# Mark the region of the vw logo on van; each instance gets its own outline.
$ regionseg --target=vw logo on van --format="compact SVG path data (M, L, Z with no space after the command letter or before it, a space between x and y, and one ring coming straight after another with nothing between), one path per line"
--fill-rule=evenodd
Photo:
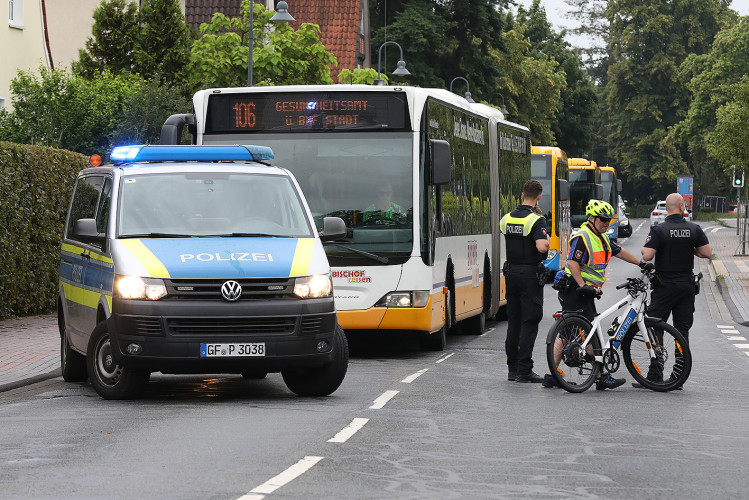
M242 288L238 281L230 280L223 283L221 287L221 293L224 299L231 302L235 301L239 299L242 293Z

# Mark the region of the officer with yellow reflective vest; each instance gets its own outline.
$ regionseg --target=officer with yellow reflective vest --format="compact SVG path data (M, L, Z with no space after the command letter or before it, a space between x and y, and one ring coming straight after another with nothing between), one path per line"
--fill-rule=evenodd
M505 346L507 355L508 377L509 381L540 383L544 379L532 371L533 365L532 354L539 324L543 316L543 284L545 273L539 278L539 274L543 268L543 263L550 246L546 228L546 219L537 213L535 209L541 197L543 187L537 180L529 180L523 185L522 204L501 219L500 230L505 235L507 260L503 268L505 279L507 303L506 308L508 324Z
M611 220L617 214L609 203L599 200L590 200L586 208L587 222L583 223L579 231L570 241L570 248L565 269L557 273L554 286L559 292L558 299L564 311L579 311L592 322L597 313L593 298L600 297L605 279L605 271L611 257L617 257L633 264L639 265L641 269L649 271L653 269L652 263L642 261L633 254L610 241L606 233ZM597 379L596 386L597 390L613 389L625 383L625 379L616 379L610 373ZM556 383L549 372L544 378L543 387L554 387Z

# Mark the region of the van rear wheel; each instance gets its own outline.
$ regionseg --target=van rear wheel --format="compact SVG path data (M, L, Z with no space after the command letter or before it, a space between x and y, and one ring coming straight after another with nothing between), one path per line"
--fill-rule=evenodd
M136 370L116 364L114 359L112 341L105 322L101 322L96 326L89 340L86 359L89 377L96 392L104 399L131 399L138 396L148 383L150 376L150 372Z
M333 361L320 367L310 367L290 368L281 372L284 381L289 389L299 396L314 397L327 396L336 391L342 382L347 371L349 356L348 343L344 332L337 324L333 341Z

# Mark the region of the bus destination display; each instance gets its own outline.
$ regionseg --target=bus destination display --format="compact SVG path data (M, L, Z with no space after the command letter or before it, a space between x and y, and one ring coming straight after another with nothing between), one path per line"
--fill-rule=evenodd
M294 132L314 130L404 130L408 129L406 98L404 93L363 92L342 92L318 93L297 92L293 93L257 93L253 94L239 93L215 94L209 97L207 114L206 133L262 132Z

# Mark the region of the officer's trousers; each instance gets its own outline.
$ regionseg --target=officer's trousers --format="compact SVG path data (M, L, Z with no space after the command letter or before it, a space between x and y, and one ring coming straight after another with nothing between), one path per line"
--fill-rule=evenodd
M510 266L509 272L505 275L507 304L506 308L508 325L505 346L509 372L515 372L520 375L527 375L531 373L533 366L532 354L538 331L538 325L543 316L543 286L539 285L535 270L529 267L519 268Z
M558 299L563 311L578 311L592 323L598 313L595 305L595 299L591 297L580 297L577 293L577 285L573 285L575 286L566 291L558 293Z
M651 294L651 300L647 311L649 316L657 317L668 322L669 315L673 314L673 326L688 339L690 329L693 323L693 317L695 309L695 287L693 281L685 281L667 282L654 288Z

